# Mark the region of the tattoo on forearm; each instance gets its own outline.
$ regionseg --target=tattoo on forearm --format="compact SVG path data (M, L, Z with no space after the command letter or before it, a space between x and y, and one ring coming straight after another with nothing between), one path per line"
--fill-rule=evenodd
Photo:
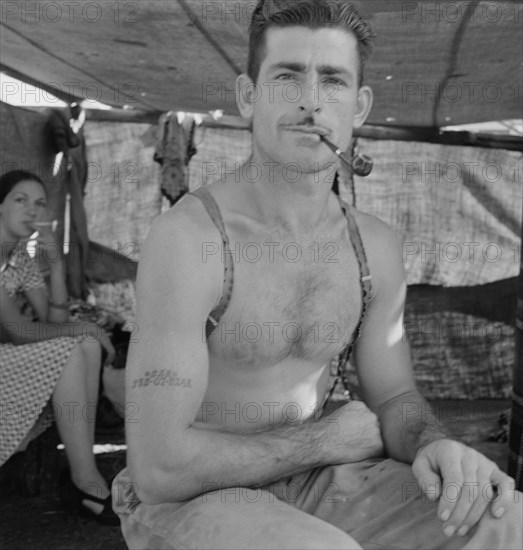
M166 385L171 386L180 386L186 388L191 388L191 378L181 378L175 371L168 369L160 369L162 370L146 371L143 377L135 379L132 384L132 388L152 386L162 386Z

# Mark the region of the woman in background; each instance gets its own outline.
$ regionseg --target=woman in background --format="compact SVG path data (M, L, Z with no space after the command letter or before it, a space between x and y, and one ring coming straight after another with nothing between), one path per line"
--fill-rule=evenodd
M120 524L111 507L111 494L106 481L97 468L93 452L94 435L102 353L102 347L107 351L107 362L112 360L114 350L107 334L98 326L81 322L69 322L68 297L65 282L65 268L60 249L55 240L52 224L44 220L46 209L46 192L42 181L34 174L23 171L12 171L0 177L0 373L2 382L0 386L0 402L4 408L0 423L0 466L15 452L24 448L29 441L41 433L55 420L71 470L62 479L61 494L64 505L78 509L107 524ZM35 261L26 251L27 239L38 230L38 242L50 266L49 290Z

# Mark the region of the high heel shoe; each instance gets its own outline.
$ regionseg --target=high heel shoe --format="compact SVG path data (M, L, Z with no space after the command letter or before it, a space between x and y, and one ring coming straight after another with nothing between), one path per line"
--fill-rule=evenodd
M63 506L68 510L73 508L104 525L120 525L120 521L118 517L112 509L112 501L111 494L104 499L99 498L84 492L77 487L71 479L69 471L67 470L62 473L60 481L60 495ZM102 510L99 514L93 511L82 502L87 500L97 504L104 505Z

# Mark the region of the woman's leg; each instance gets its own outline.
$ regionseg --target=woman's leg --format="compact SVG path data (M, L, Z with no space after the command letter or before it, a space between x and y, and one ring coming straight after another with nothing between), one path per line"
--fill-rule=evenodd
M100 343L92 341L86 341L82 343L85 356L85 375L88 407L87 412L88 421L90 429L90 439L91 445L94 445L95 437L95 432L96 416L99 394L101 375L100 377L102 352Z
M95 411L98 394L101 356L101 347L97 341L85 340L74 347L55 388L53 395L53 402L58 430L63 443L71 471L71 477L74 484L86 493L105 499L110 493L105 480L97 469L93 452ZM84 501L85 505L90 507L96 514L102 510L102 505L88 501Z

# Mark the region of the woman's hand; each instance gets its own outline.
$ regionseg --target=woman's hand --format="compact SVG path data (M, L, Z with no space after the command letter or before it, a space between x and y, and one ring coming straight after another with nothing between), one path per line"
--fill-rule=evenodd
M41 251L44 255L44 257L51 266L62 260L62 253L60 243L58 242L56 230L58 222L56 220L52 221L33 222L32 226L38 233L36 240Z

